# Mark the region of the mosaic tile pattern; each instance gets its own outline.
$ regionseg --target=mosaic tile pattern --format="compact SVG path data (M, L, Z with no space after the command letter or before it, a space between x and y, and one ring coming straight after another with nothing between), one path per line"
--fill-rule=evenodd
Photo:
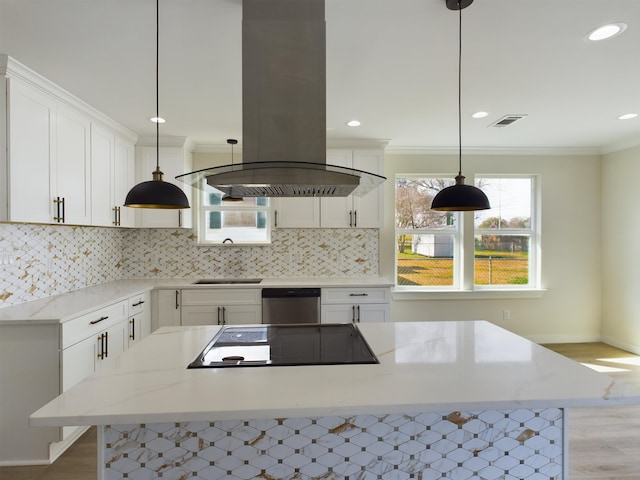
M246 277L341 277L378 275L378 229L285 229L272 231L272 244L268 246L245 246L201 247L196 245L195 232L187 230L155 229L137 229L124 232L126 247L124 262L130 277L139 278L160 277Z
M378 229L321 229L277 230L272 233L272 244L268 246L254 246L197 247L194 231L181 229L125 229L58 225L0 224L0 308L125 278L242 277L354 277L378 275Z
M124 244L122 233L117 229L91 227L19 224L1 224L0 229L0 257L2 261L0 268L0 307L8 306L107 282L124 278L125 273L121 263Z
M188 479L205 480L257 478L287 480L323 479L366 480L390 479L517 480L561 480L563 476L563 411L559 409L521 409L505 411L479 411L401 415L367 415L344 417L299 418L105 426L104 431L104 480L132 479L137 480L163 479L170 480Z

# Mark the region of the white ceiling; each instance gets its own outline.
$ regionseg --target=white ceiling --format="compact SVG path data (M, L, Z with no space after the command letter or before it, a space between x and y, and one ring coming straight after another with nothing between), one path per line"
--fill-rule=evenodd
M579 149L605 151L640 143L640 119L620 121L619 114L640 111L640 0L477 0L463 11L462 138L465 149L494 150L527 149ZM326 0L327 44L327 133L329 145L341 139L388 140L388 148L447 149L457 146L457 13L446 9L444 0ZM155 113L155 0L0 0L0 53L6 53L56 83L140 135L155 135L155 126L148 119ZM160 0L160 114L168 120L161 128L161 135L189 136L197 145L224 145L227 137L242 140L241 75L241 0ZM608 22L626 22L629 28L621 35L597 44L582 39L589 30ZM527 114L526 118L506 128L488 128L491 123L508 114ZM491 115L478 121L470 118L471 112L485 109ZM356 117L364 125L350 129L344 123Z

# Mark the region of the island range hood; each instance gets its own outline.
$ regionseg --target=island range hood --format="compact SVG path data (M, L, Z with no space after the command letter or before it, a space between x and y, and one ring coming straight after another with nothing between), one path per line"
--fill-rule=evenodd
M382 183L385 177L360 170L326 163L326 48L324 0L243 0L242 53L243 109L243 162L205 169L178 176L179 180L201 189L211 187L233 197L291 197L364 195Z

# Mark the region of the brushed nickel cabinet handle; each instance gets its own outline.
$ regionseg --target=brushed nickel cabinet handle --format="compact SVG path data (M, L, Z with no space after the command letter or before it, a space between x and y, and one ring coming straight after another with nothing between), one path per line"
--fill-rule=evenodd
M112 223L112 224L116 226L120 226L121 224L121 208L116 206L112 209L114 213L114 219Z
M109 316L103 316L99 318L100 319L90 321L89 323L92 325L94 325L103 321L109 318Z

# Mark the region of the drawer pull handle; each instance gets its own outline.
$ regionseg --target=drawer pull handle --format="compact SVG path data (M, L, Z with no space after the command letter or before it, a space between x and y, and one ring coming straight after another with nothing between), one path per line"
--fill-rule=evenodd
M131 305L133 306L131 307L135 307L141 305L145 303L146 302L142 300L137 302Z
M99 318L100 319L90 321L89 323L92 325L94 325L103 321L109 318L109 316L103 316Z
M364 297L368 296L368 293L350 293L349 296L354 297Z

